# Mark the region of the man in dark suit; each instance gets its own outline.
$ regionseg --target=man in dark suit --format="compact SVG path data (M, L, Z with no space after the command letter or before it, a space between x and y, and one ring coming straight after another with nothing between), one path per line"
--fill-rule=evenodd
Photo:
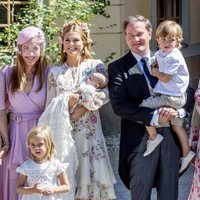
M131 190L131 200L146 200L150 199L152 186L155 186L157 190L158 199L163 200L177 200L178 196L178 177L180 153L180 147L175 133L173 133L170 127L169 121L174 118L181 115L183 110L177 111L171 108L161 108L159 111L139 106L143 100L149 97L153 88L152 77L149 77L149 74L145 73L144 65L140 62L142 58L146 60L146 66L150 72L150 70L152 57L149 44L152 36L152 26L149 20L140 15L130 16L124 21L123 28L125 35L126 42L130 50L125 56L109 64L108 68L109 78L109 84L108 84L111 103L115 114L121 117L121 133L120 146L119 169L119 175L125 186ZM158 127L156 131L164 137L163 141L159 145L151 154L145 157L143 155L146 147L147 135L145 126L149 126L154 125Z

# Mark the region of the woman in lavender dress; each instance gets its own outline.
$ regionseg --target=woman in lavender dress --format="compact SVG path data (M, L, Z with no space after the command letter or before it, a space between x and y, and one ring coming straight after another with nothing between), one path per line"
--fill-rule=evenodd
M31 128L37 125L39 118L45 107L46 97L46 76L48 69L45 57L44 58L45 40L43 32L39 29L35 27L27 27L20 32L17 41L17 57L15 65L6 67L3 71L6 85L6 104L11 109L10 120L8 130L10 142L10 149L8 154L2 162L2 178L0 182L0 200L18 200L18 196L16 192L16 181L17 177L16 168L22 164L27 159L28 151L26 143L27 134Z
M2 158L5 156L8 151L9 147L9 142L7 128L7 122L5 110L5 81L4 76L1 70L0 71L0 164L1 166Z

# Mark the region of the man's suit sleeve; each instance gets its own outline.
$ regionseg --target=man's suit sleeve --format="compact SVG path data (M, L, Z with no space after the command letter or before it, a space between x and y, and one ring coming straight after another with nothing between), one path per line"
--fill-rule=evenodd
M193 88L189 86L186 91L187 95L187 99L186 103L182 108L178 109L179 117L182 118L188 117L192 111L194 106L195 101L194 96L194 90Z
M124 73L123 68L118 65L109 64L108 68L109 78L109 83L108 85L111 104L116 115L120 116L120 117L142 124L146 126L150 126L150 123L153 116L154 110L149 108L140 107L139 105L141 102L139 101L143 98L141 97L136 98L132 96L130 96L130 90L129 92L126 83L125 85ZM136 86L138 85L133 85L132 89L137 91L139 88Z
M194 98L194 89L193 88L189 86L189 88L188 86L186 93L187 91L187 101L183 108L185 109L187 113L190 113L192 110L194 106L195 99Z

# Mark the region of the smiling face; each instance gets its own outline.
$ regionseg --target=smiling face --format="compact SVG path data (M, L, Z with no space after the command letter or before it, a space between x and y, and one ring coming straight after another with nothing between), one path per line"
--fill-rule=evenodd
M34 160L39 162L45 160L47 156L47 146L44 139L41 137L37 135L34 135L34 136L30 138L29 143L29 145L30 151L34 158Z
M135 53L141 56L142 56L146 55L149 51L149 43L151 39L152 33L146 29L145 25L143 22L137 21L132 21L134 22L130 22L126 27L125 32L126 42L130 50Z
M39 59L41 55L41 46L39 42L37 37L35 37L31 39L21 45L21 54L24 61L28 67L33 67L35 64Z
M85 45L81 37L81 34L77 32L71 31L67 32L64 36L63 41L63 49L65 53L66 53L68 58L71 57L75 57L80 56L83 50Z

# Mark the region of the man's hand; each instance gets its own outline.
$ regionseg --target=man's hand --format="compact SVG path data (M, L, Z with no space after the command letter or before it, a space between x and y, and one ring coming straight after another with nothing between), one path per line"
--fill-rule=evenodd
M163 107L159 109L159 124L163 124L173 119L178 117L178 111L174 110L176 109L165 107Z

